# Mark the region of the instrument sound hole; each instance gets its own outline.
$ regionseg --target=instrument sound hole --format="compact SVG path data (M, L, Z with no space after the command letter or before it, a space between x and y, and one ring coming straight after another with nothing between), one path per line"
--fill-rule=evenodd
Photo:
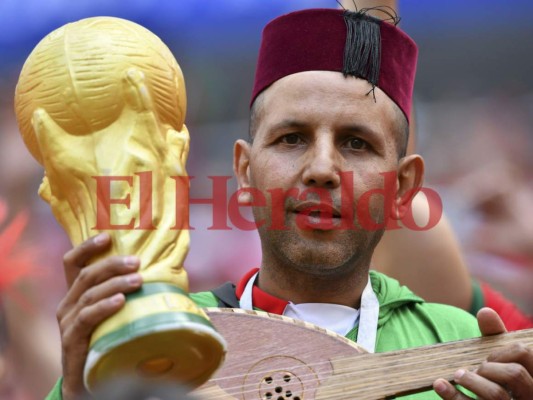
M290 390L286 390L284 396L282 393L284 390L282 386L278 386L273 390L277 393L282 395L276 398L278 399L275 400L287 400L291 398L292 396L292 391ZM273 393L271 392L266 392L264 395L264 399L269 400L273 399ZM267 383L270 384L273 382L273 378L268 377L263 380ZM282 379L286 382L290 381L290 376L287 375ZM293 400L300 400L300 396L296 396Z
M256 387L257 391L243 391L242 395L239 399L246 400L302 400L309 397L310 399L314 397L314 392L318 383L315 372L304 363L299 360L292 357L280 356L270 357L259 362L250 369L243 383L243 388ZM303 382L300 376L305 377L313 376L313 379L306 378ZM309 389L308 393L305 389Z

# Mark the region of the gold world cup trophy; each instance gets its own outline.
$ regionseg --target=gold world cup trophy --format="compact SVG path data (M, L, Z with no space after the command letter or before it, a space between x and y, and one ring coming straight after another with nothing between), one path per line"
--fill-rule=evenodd
M187 296L188 280L183 265L189 246L187 198L176 193L189 193L185 167L189 146L189 135L185 125L186 95L183 75L172 53L156 35L132 22L112 17L95 17L65 25L49 34L37 45L24 64L16 89L15 106L19 128L26 146L46 172L38 194L49 203L56 218L66 231L74 246L103 230L112 236L112 247L107 255L139 255L144 283L140 290L126 296L126 304L120 311L100 324L93 334L84 373L85 386L90 390L99 382L121 373L138 374L142 376L175 380L195 387L205 382L221 363L225 353L225 341L213 328L204 312Z

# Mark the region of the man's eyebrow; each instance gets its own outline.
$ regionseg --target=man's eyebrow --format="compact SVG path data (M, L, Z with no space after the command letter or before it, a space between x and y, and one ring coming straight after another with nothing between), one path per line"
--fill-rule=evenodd
M371 127L365 124L353 123L348 123L337 126L335 130L343 135L357 134L366 137L370 140L377 140L383 136ZM271 126L268 131L273 133L285 130L305 130L309 128L309 124L302 120L290 119L285 119Z
M360 134L374 138L378 139L382 136L378 132L367 125L361 124L344 124L338 127L338 131L346 134L355 133Z
M285 119L280 122L273 125L269 130L272 131L276 131L289 128L292 129L302 129L307 128L308 124L302 121L291 119Z

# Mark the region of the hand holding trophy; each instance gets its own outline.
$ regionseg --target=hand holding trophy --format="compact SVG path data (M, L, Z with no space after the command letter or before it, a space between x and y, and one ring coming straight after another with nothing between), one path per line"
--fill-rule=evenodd
M176 195L188 190L185 167L189 145L189 135L184 122L186 107L185 85L180 68L168 48L153 34L137 24L116 18L96 17L65 25L46 36L30 54L22 70L17 87L15 106L21 134L30 152L45 168L45 176L39 192L76 246L100 231L106 231L112 236L112 247L108 255L136 254L141 260L140 272L144 283L141 289L126 296L126 304L120 311L100 324L92 336L84 373L85 384L88 389L118 373L134 373L146 377L173 379L192 386L203 384L222 362L226 343L211 325L206 315L187 297L188 281L183 265L189 246L187 198Z

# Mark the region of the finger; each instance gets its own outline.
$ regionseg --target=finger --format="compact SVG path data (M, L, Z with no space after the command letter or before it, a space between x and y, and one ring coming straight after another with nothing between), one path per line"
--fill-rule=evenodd
M159 122L155 112L155 107L148 88L145 83L145 77L143 72L133 68L129 68L124 76L125 91L124 89L126 103L138 114L135 123L135 127L130 137L131 142L128 147L131 155L141 160L143 164L150 163L160 164L160 159L166 152L167 148L163 136L163 132L160 132Z
M138 258L134 256L111 256L87 267L83 268L67 293L62 303L62 308L66 311L71 308L72 304L76 304L81 296L91 288L115 276L128 274L136 271L139 267L140 262Z
M479 397L488 400L511 400L512 398L508 391L498 384L487 379L474 372L464 370L460 370L455 373L454 378L455 383L460 385L476 394Z
M82 311L84 309L111 297L121 293L130 293L140 288L142 284L142 276L138 273L132 273L126 275L114 277L103 282L98 285L92 287L82 294L76 302L74 306L68 309L60 322L60 326L61 330L65 330L77 317Z
M512 345L506 346L491 353L487 359L489 362L510 363L518 363L522 365L528 371L530 375L533 375L533 349L521 343L517 343Z
M90 259L102 253L109 248L112 239L108 233L102 233L90 238L81 244L75 247L66 253L63 258L64 268L68 286L70 287L80 272L83 267L85 267Z
M54 158L57 158L57 155L64 153L63 149L68 146L69 135L55 122L43 108L37 108L32 115L32 122L35 134L40 150L42 158L42 162L44 166L54 165Z
M79 356L87 353L89 341L92 333L97 326L106 319L116 313L125 303L125 295L120 292L111 297L103 299L96 303L82 309L64 331L62 337L63 350L64 354L68 354L71 359L81 358Z
M478 325L481 332L483 336L487 336L494 335L507 332L504 324L500 317L495 311L487 307L481 308L477 314Z
M484 363L477 369L477 374L496 383L510 391L515 399L529 399L533 398L533 378L523 365L516 363L501 363L487 362L489 363Z
M439 379L434 382L433 387L435 391L442 399L447 400L472 400L471 398L465 395L458 390L451 384L447 381L443 379Z
M59 323L62 334L63 356L63 369L65 373L63 389L68 392L77 393L83 391L83 383L81 379L88 351L91 336L98 325L121 309L125 302L125 294L139 289L142 284L142 276L136 272L123 276L112 278L90 289L82 295L77 303L69 309L67 315L62 318Z
M145 84L145 77L143 72L138 70L135 68L129 68L126 72L124 80L126 85L126 101L133 109L140 112L149 111L153 111L154 108L148 89Z
M78 394L84 392L83 378L83 371L87 356L90 341L90 337L95 327L101 322L118 311L125 303L125 296L120 293L103 300L85 309L78 314L77 318L68 325L65 331L62 331L62 361L64 374L62 388L63 398L74 398L74 394Z
M48 137L53 127L54 122L53 121L48 114L43 108L37 108L34 112L32 116L32 123L35 133L40 145L41 141L45 141Z

